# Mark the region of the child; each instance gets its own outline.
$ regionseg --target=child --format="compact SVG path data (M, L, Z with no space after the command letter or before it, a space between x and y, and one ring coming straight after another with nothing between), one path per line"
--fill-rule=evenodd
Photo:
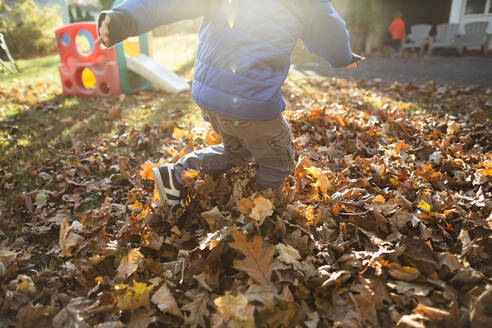
M357 61L365 59L351 53L348 31L342 18L333 9L330 0L127 0L110 11L102 12L98 19L99 43L111 46L129 37L147 32L161 25L203 16L203 21L200 29L192 92L193 99L201 108L203 118L209 122L221 138L222 144L195 151L183 157L175 164L169 164L153 169L154 180L161 199L166 200L169 205L178 205L184 196L182 175L183 170L200 168L211 174L222 172L238 165L256 161L257 167L255 181L260 190L279 188L293 169L295 155L290 128L282 115L285 105L280 88L287 76L290 65L289 58L298 38L302 39L308 50L320 56L335 67L355 67Z
M389 28L389 32L391 33L392 38L393 48L396 53L399 52L402 44L402 41L405 36L405 24L402 18L403 16L401 12L397 12L394 19Z

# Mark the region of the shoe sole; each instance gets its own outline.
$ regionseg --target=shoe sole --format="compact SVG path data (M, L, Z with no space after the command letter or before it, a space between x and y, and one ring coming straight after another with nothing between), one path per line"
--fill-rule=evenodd
M164 188L162 177L160 173L158 168L153 168L152 171L154 182L156 186L161 200L165 200L168 204L173 206L175 205L179 205L180 201L176 200L172 200L168 199L165 187ZM168 174L171 174L168 167L167 166L168 172Z

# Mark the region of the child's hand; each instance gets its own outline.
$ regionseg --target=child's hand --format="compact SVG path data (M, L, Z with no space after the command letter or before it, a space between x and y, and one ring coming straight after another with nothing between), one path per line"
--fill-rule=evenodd
M355 69L357 67L357 63L366 60L366 57L362 57L358 55L354 54L352 56L352 63L350 63L347 67L347 69Z
M109 15L106 15L100 25L99 30L99 37L94 44L98 45L102 44L108 47L110 45L109 28L109 24L110 26L111 19Z

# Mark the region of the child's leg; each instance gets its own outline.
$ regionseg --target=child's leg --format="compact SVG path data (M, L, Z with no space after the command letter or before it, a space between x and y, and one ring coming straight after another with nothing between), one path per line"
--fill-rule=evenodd
M252 154L255 159L258 166L255 179L257 184L261 190L270 188L275 189L281 186L287 177L291 172L295 165L295 153L292 140L292 134L290 128L282 114L277 118L267 121L254 121L248 129L241 134L242 140L246 147Z
M292 140L292 135L289 127L284 117L281 115L274 119L266 121L251 121L238 119L226 116L213 112L207 112L211 122L216 125L216 130L221 131L223 141L233 140L241 151L245 153L247 151L255 160L258 166L255 179L257 184L260 189L276 188L281 186L294 167L294 159L295 155ZM235 156L236 161L240 156ZM248 162L253 158L249 157Z
M218 119L218 114L206 110L202 110L202 114L204 119L211 123L214 130L221 138L222 144L215 146L210 146L186 155L177 162L175 168L175 174L176 178L180 184L184 183L181 177L181 172L188 169L201 169L210 174L214 174L226 171L235 166L246 164L254 160L251 154L242 144L239 138L224 132Z

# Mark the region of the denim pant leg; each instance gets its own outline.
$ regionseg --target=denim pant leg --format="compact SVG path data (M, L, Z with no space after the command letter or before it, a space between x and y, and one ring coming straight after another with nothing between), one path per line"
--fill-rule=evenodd
M282 185L287 177L291 172L295 165L295 153L292 140L292 133L283 115L269 121L260 121L257 126L253 128L251 132L245 135L243 140L255 159L257 164L257 168L255 180L260 189L266 189L270 188L275 189Z
M260 189L266 189L270 188L275 189L281 186L294 167L295 154L292 141L292 134L285 118L281 115L274 119L265 121L252 121L237 119L221 115L217 117L217 122L224 133L230 135L234 135L240 142L253 156L257 164L257 168L255 180Z
M185 170L192 169L203 169L206 173L215 174L226 171L235 166L249 163L254 160L250 152L242 144L239 138L224 132L221 128L221 124L218 120L218 114L206 110L202 110L202 115L205 120L211 123L214 130L221 138L222 144L208 147L195 151L184 156L176 163L175 170L175 175L179 184L185 184L181 177L181 173Z

